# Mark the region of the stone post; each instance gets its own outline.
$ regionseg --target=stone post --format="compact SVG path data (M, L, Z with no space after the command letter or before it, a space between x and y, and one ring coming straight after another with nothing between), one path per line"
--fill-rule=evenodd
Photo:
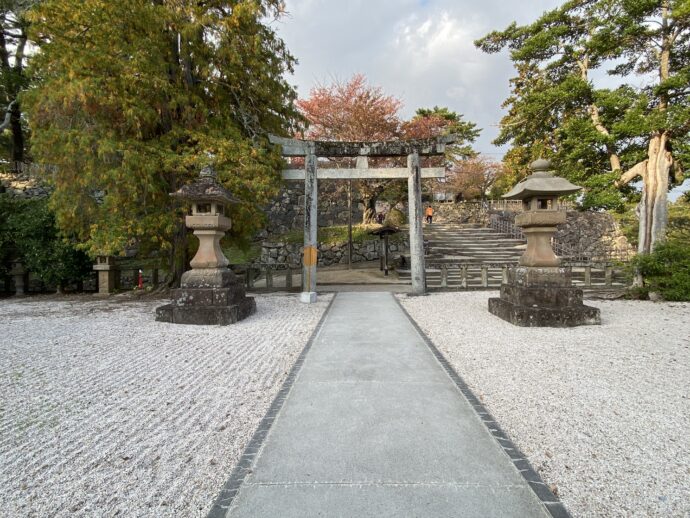
M408 201L410 236L411 274L412 286L411 294L415 295L421 295L425 293L426 287L422 217L421 186L421 180L419 154L416 151L408 156Z
M119 288L119 273L118 268L115 262L115 258L111 256L98 256L96 264L93 266L93 270L98 271L98 294L105 295L112 293Z
M268 289L272 289L273 287L273 270L271 265L266 265L266 276L265 274L266 282L266 288Z
M14 281L15 289L15 296L21 296L26 295L27 291L27 282L25 282L26 274L27 273L23 265L20 261L16 261L12 263L12 267L10 273Z
M316 269L318 260L317 235L318 197L317 172L317 160L314 147L312 142L309 153L305 158L305 197L304 220L304 238L303 265L301 303L315 303L317 299L316 285L317 277Z
M448 286L448 269L447 265L441 265L441 287L443 288L447 288Z

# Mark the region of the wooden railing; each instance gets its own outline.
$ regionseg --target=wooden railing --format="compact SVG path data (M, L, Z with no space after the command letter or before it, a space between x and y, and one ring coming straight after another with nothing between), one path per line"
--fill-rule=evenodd
M433 264L427 264L427 288L432 291L436 290L459 289L497 289L508 280L508 270L517 265L513 263L453 264L447 263ZM574 286L586 289L601 289L624 288L630 285L630 280L627 276L625 269L617 268L611 263L563 263L571 278Z
M268 291L276 289L284 289L289 290L298 288L294 281L294 276L301 274L301 265L295 265L283 263L278 264L272 263L253 263L241 265L232 265L231 268L235 271L240 273L245 285L248 290L253 290L260 289ZM278 272L284 272L285 285L279 287L275 286L275 278ZM264 286L257 288L257 281L264 281Z

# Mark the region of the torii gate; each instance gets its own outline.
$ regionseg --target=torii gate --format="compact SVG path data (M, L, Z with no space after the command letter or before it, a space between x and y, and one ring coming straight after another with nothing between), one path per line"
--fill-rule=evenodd
M305 180L304 237L301 302L316 303L317 229L318 201L318 179L408 179L408 207L409 211L412 294L422 295L426 289L423 240L421 190L421 178L445 178L445 168L420 168L420 156L441 156L445 154L446 145L454 143L457 139L454 135L439 137L434 139L362 142L308 141L269 135L270 142L282 146L282 157L305 157L305 169L287 169L282 172L283 180ZM317 169L317 157L344 157L357 158L356 168L348 169ZM368 168L368 157L398 157L407 156L407 168Z

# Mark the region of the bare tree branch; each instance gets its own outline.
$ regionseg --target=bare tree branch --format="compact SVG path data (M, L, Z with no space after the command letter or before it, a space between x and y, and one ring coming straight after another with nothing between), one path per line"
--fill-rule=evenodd
M615 186L619 187L623 185L626 185L639 176L644 176L647 166L647 160L643 160L645 161L640 162L623 174L619 180L615 182Z

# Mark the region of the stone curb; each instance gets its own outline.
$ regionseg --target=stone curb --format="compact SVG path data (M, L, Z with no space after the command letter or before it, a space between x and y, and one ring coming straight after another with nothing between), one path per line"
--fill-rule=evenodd
M309 351L315 339L318 335L337 296L335 292L317 325L303 349L296 360L289 373L245 449L238 463L229 478L223 486L206 518L225 518L232 503L246 477L251 471L252 466L274 421L288 396Z
M517 469L553 518L573 518L558 497L554 495L547 485L533 468L525 456L508 437L485 407L474 394L462 378L449 363L440 351L407 311L398 298L394 296L395 301L454 383L472 407L487 429L511 460Z

